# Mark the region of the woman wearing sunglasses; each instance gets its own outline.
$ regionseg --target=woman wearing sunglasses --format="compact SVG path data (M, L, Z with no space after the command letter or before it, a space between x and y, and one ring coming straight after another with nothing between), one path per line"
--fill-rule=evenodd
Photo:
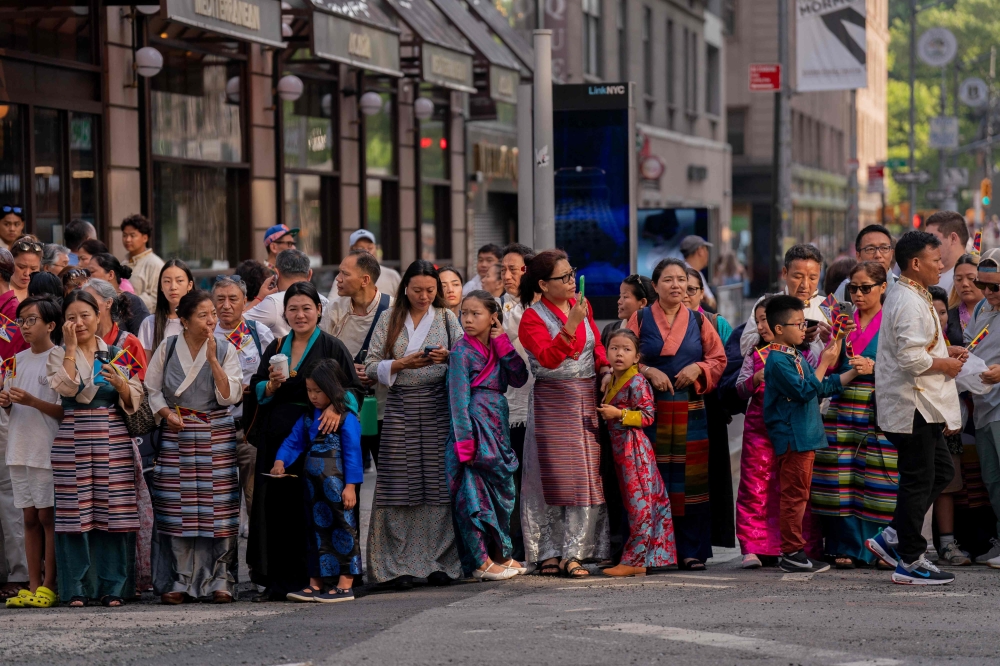
M10 249L13 257L13 271L9 280L10 290L0 297L0 312L7 320L0 319L0 323L13 322L16 318L16 311L19 303L28 297L28 288L32 275L40 271L43 246L35 236L26 235L14 242ZM11 326L8 334L9 341L0 338L0 359L6 359L29 347L16 327Z
M610 555L607 506L601 481L599 429L594 380L598 378L603 391L612 375L589 304L577 292L576 272L562 250L546 250L529 260L520 284L520 300L526 308L519 327L519 339L527 352L535 382L533 390L533 410L529 413L522 462L521 513L526 561L539 564L542 576L561 573L575 579L590 575L582 562L603 560Z
M882 316L882 303L887 286L887 276L884 266L876 261L865 261L852 268L846 290L856 309L852 316L855 327L847 335L836 367L831 372L847 372L855 366L860 374L832 399L824 419L829 447L816 451L811 494L813 514L818 516L824 539L824 554L834 557L837 569L848 569L873 563L875 558L865 547L865 540L876 535L893 518L898 480L896 450L875 424L873 394L875 390L874 368ZM864 361L860 365L852 366L851 359L859 357Z

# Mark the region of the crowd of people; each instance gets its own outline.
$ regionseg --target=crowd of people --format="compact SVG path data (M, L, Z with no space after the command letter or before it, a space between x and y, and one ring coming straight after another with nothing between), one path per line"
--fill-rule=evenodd
M416 260L401 275L379 263L373 234L355 231L329 297L317 293L308 257L296 248L298 231L279 224L265 232L266 263L249 259L202 290L184 261L159 259L149 248L151 223L137 214L120 224L128 258L120 263L83 223L65 230L67 246L51 246L0 223L0 444L0 526L7 607L118 606L150 589L166 604L233 602L239 580L238 539L243 532L255 601L337 602L351 600L359 584L406 590L418 582L441 586L464 577L495 581L529 573L575 578L636 576L667 567L703 572L716 547L740 546L745 569L775 566L792 573L872 566L891 569L895 583L949 583L955 576L932 563L1000 565L1000 391L1000 336L987 337L1000 303L1000 250L955 254L970 241L963 217L941 212L897 240L878 224L860 230L856 261L833 275L814 246L797 244L786 252L781 292L758 300L749 321L736 327L714 312L703 273L710 249L701 238L684 239L685 259L662 259L649 276L631 275L621 282L617 321L600 330L570 257L560 250L488 245L478 252L475 278L465 283L457 268ZM745 412L740 482L734 498L727 423ZM364 561L360 545L360 488L371 465L377 469Z

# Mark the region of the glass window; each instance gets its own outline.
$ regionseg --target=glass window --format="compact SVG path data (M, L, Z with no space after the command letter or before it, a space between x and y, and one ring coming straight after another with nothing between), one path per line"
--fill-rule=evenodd
M675 90L675 57L674 52L675 46L674 23L672 20L667 20L665 48L666 56L666 81L667 93L666 97L668 105L672 106L676 103Z
M388 93L381 93L383 104L382 112L369 116L364 116L366 147L366 162L368 175L395 175L396 171L394 139L393 125L395 112L394 97Z
M61 203L64 167L62 156L64 133L59 111L35 107L34 112L34 199L35 231L43 241L50 241L56 232L61 239Z
M66 7L34 6L30 3L3 3L17 6L0 8L0 48L31 53L49 57L86 63L92 62L90 9L83 6Z
M366 184L367 229L371 231L379 241L379 246L383 246L382 226L383 204L383 180L374 178L368 178Z
M653 67L652 44L652 10L648 7L644 7L644 19L642 29L644 92L648 95L653 95Z
M286 174L284 180L284 221L289 227L301 229L298 236L298 249L306 253L315 267L323 264L320 241L321 219L321 176L310 174Z
M436 249L436 232L435 189L433 185L424 184L421 188L421 223L420 227L421 259L432 261L437 258Z
M436 105L434 115L430 119L420 122L420 174L422 178L448 179L448 139L445 133L447 112L443 105Z
M99 117L89 114L69 112L70 204L70 218L82 218L96 224L98 208L98 182L99 170L97 156Z
M166 162L154 162L154 177L153 188L156 229L159 235L157 247L161 256L181 258L195 268L225 269L231 265L228 259L229 228L235 228L236 221L242 219L239 207L239 171L234 169L182 165Z
M720 52L719 48L711 45L707 45L706 56L706 112L715 115L719 115L721 111L721 65Z
M601 15L600 6L601 0L583 0L583 10L584 28L583 33L584 41L583 50L585 73L600 77L602 73L601 60Z
M329 172L335 169L335 137L332 120L334 109L334 86L328 83L303 78L305 84L302 96L296 101L283 101L284 164L289 168L322 170Z
M0 203L7 205L24 206L23 190L24 154L22 140L24 136L24 113L23 108L16 105L0 104Z
M619 75L620 81L628 81L629 79L627 36L627 17L626 0L619 0L618 5L617 21L618 43Z
M242 88L240 63L216 56L170 50L165 52L165 66L161 73L150 79L152 90L150 95L153 155L221 162L241 162L243 157L240 115L240 97Z
M729 109L727 112L727 141L730 145L732 150L732 155L739 156L745 154L745 141L747 109Z

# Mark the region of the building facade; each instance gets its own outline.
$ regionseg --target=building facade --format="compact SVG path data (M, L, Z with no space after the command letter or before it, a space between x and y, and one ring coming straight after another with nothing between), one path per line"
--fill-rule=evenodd
M853 106L850 91L835 91L794 94L791 101L793 234L784 243L813 242L830 259L852 248L857 229L849 220L852 141L856 141L859 198L858 223L862 225L877 221L880 203L879 194L867 194L867 166L885 158L887 151L886 93L887 79L888 0L867 0L868 88L858 90ZM749 269L755 291L767 289L770 279L771 229L774 222L774 93L749 93L748 76L750 63L777 63L777 0L727 0L723 15L726 32L727 131L733 157L733 189L732 247ZM795 2L790 3L790 74L794 91L795 53Z
M116 254L122 255L118 229L121 219L139 211L154 220L156 251L207 272L225 270L247 257L264 258L263 231L277 222L300 229L299 243L319 272L339 262L351 231L367 227L377 236L385 263L404 267L416 257L467 267L476 224L468 209L470 161L477 155L468 140L470 120L502 125L513 113L520 78L531 74L481 19L454 0L233 0L163 0L137 7L114 0L73 0L57 6L22 2L0 6L0 202L24 208L28 231L48 242L62 241L62 229L74 217L92 221ZM154 48L163 62L149 70L139 50Z

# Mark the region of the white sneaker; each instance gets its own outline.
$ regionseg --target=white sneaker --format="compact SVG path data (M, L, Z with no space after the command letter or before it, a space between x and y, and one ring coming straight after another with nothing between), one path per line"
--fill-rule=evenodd
M992 546L989 551L975 558L975 562L978 564L988 564L992 560L1000 557L1000 540L994 538L990 539Z
M506 580L518 575L518 571L495 564L491 565L502 569L498 572L493 572L489 571L490 566L486 571L477 569L472 572L473 578L480 581L497 581Z
M996 569L1000 569L1000 556L987 561L986 564L990 567Z
M955 566L966 566L972 563L968 556L968 554L961 550L957 542L954 541L949 543L941 550L937 562ZM1000 568L1000 562L998 562L998 568Z

